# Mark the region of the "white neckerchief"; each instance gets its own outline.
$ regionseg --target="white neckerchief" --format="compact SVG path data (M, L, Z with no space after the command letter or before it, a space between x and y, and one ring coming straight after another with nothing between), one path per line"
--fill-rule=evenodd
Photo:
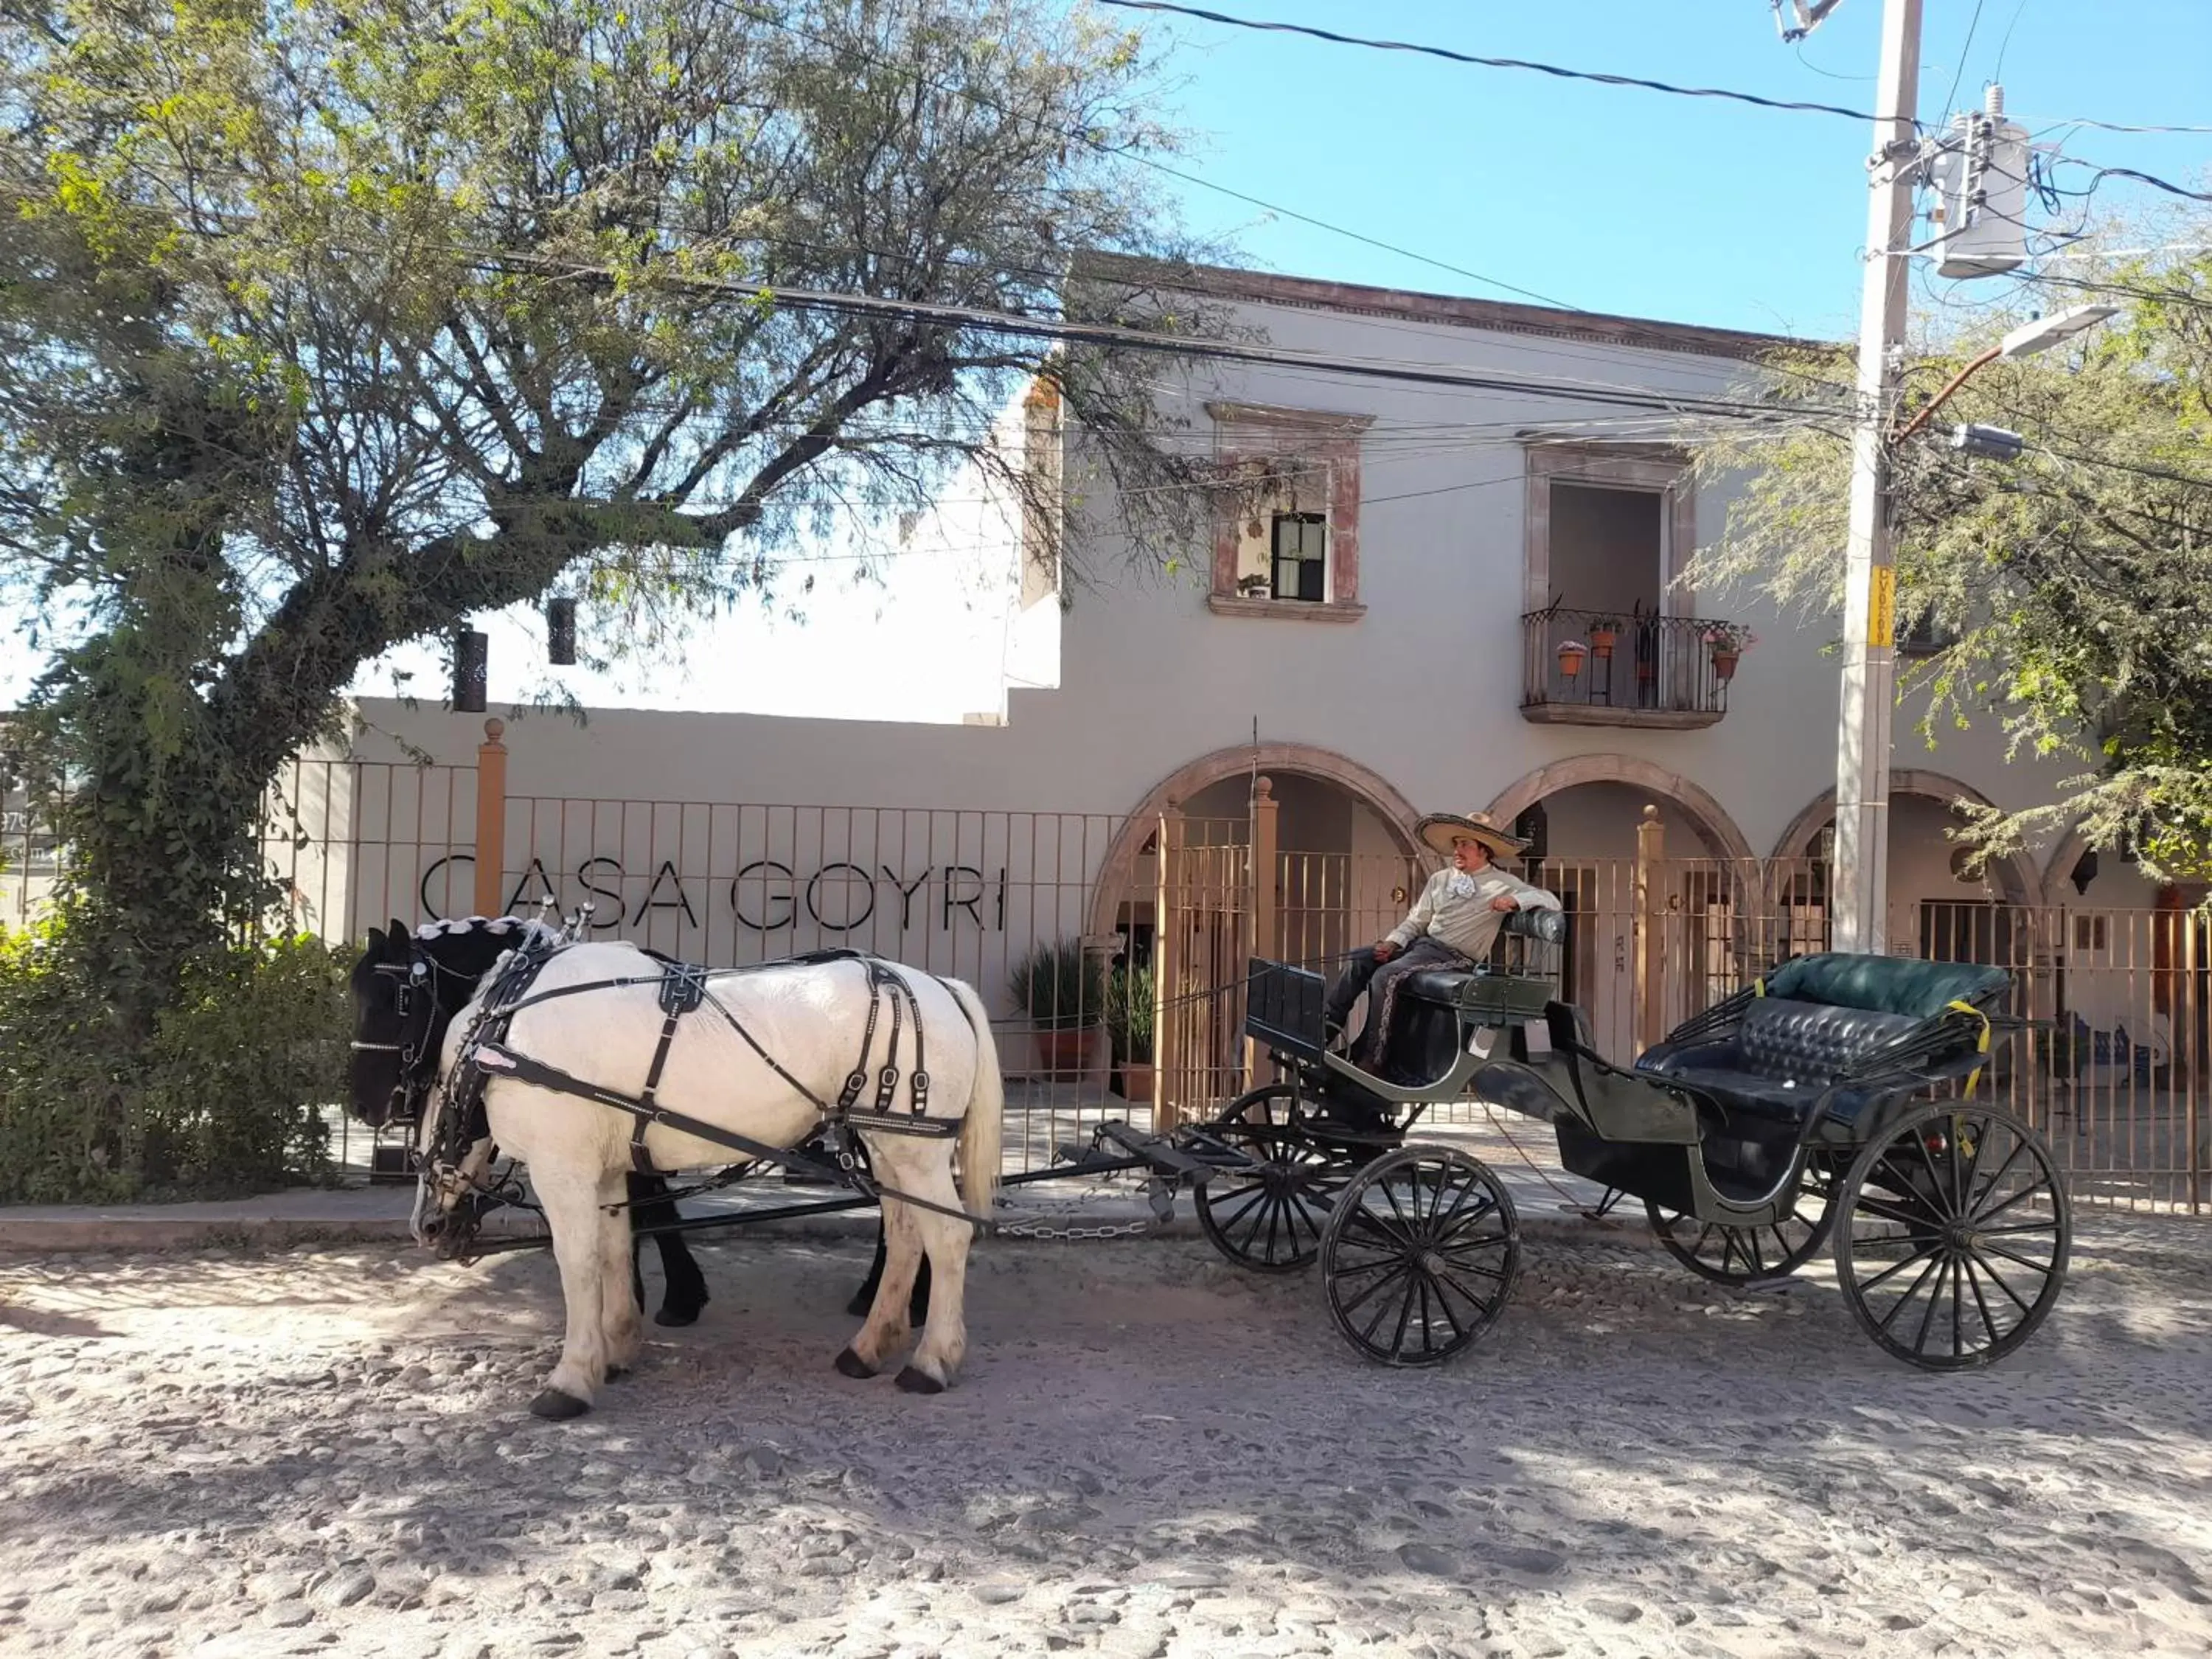
M1464 871L1455 870L1447 882L1445 891L1449 897L1464 900L1474 897L1476 891L1476 877L1471 873Z

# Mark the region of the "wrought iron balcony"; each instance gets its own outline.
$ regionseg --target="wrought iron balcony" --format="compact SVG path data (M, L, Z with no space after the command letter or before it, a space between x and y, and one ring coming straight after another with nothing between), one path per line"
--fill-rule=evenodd
M1717 724L1726 713L1729 682L1737 666L1735 655L1706 636L1717 624L1709 619L1677 617L1619 617L1603 612L1553 609L1523 615L1524 668L1522 714L1531 722L1685 729Z

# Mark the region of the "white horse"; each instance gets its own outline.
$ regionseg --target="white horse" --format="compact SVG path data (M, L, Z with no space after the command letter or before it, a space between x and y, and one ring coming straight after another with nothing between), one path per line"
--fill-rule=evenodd
M677 1022L654 1097L669 1111L775 1148L791 1148L818 1126L856 1069L867 1074L853 1115L882 1198L886 1263L866 1322L836 1364L848 1377L875 1376L908 1340L908 1297L925 1253L932 1268L932 1295L921 1341L896 1380L906 1390L936 1394L950 1383L965 1353L964 1273L974 1217L989 1215L1001 1164L1003 1083L986 1009L970 986L887 963L912 998L878 987L864 959L766 964L705 975L706 1000ZM424 1114L425 1193L417 1216L449 1212L466 1194L492 1143L526 1165L550 1232L566 1304L566 1334L559 1360L531 1409L542 1418L572 1418L589 1409L599 1385L634 1364L642 1342L624 1200L636 1116L618 1108L499 1073L496 1051L483 1071L489 1139L476 1141L456 1169L434 1170L438 1113ZM626 945L577 943L555 951L518 1001L500 1048L633 1100L643 1093L664 1024L657 964ZM657 1121L643 1135L653 1164L662 1171L725 1166L742 1158L728 1145ZM495 969L448 1030L438 1062L443 1083L503 976ZM918 1058L928 1073L927 1114L939 1133L922 1135L895 1127L911 1111ZM896 1020L895 1097L879 1121L874 1111Z

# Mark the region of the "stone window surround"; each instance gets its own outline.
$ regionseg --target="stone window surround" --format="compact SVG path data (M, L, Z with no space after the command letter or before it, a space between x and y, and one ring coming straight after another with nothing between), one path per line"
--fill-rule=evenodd
M1250 456L1278 456L1290 449L1328 470L1329 599L1322 603L1246 597L1237 592L1237 524L1224 514L1214 527L1208 609L1222 616L1351 623L1366 613L1358 599L1361 438L1374 416L1227 401L1210 401L1204 406L1216 424L1216 459L1224 464Z
M1694 615L1695 596L1692 591L1672 584L1696 548L1696 495L1688 453L1673 446L1645 443L1563 441L1523 432L1526 487L1524 514L1524 614L1544 610L1551 602L1550 559L1551 485L1556 481L1652 491L1662 496L1665 531L1661 588L1662 615ZM1583 608L1571 593L1559 596L1564 609Z

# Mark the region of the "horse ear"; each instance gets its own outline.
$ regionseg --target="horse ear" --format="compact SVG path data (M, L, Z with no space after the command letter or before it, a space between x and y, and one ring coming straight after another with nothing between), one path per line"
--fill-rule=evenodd
M392 918L390 922L387 942L395 957L404 953L410 933L405 924L398 918Z
M372 925L368 930L366 956L370 961L380 958L383 953L386 936L381 929Z

